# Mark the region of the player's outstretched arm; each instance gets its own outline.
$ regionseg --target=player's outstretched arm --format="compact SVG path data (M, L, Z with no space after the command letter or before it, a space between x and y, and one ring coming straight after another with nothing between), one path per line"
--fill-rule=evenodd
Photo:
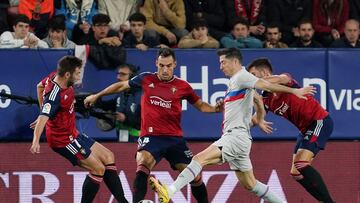
M194 106L194 107L199 110L199 111L208 113L221 112L224 110L224 103L222 99L217 101L216 105L215 106L211 105L206 102L204 102L200 99L192 105Z
M277 84L274 84L262 79L259 79L255 84L255 88L271 92L284 92L293 94L300 98L305 99L307 99L305 95L309 95L307 94L313 95L317 92L316 91L315 87L311 86L300 88L289 88L289 87Z
M90 95L84 99L84 104L87 108L95 104L96 101L103 96L121 92L130 88L129 83L129 81L120 81L122 82L117 82L112 84L96 94Z
M278 84L288 84L291 80L291 79L288 75L284 74L279 74L281 75L273 75L265 77L263 77L263 79L271 83Z
M49 117L44 115L40 115L37 120L37 122L34 131L32 144L30 150L31 153L34 154L40 153L40 145L39 143L40 137L44 129L46 122L48 121Z

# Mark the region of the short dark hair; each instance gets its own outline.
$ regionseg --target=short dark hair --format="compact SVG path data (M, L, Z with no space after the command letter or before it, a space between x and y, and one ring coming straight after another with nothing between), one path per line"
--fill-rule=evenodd
M273 69L270 61L268 58L258 58L254 60L248 65L247 69L248 71L252 68L261 69L266 69L270 71L272 74Z
M100 14L102 13L98 14L97 14L92 17L92 23L93 25L102 24L109 24L111 20L109 16L105 14Z
M146 24L146 17L141 13L136 13L132 14L129 18L129 22L135 22L133 21L138 22L144 22L142 23Z
M191 27L193 28L191 29L196 29L202 27L208 27L207 24L206 20L203 18L196 18L192 23Z
M117 67L117 70L119 70L123 68L129 68L129 69L132 73L130 74L130 78L131 78L137 75L140 69L140 67L129 63L125 63L120 65Z
M63 15L56 15L58 16L54 16L49 22L48 25L48 29L51 30L55 31L56 30L60 30L64 31L66 30L65 19Z
M239 49L235 48L223 48L225 49L221 49L217 51L217 55L220 56L225 55L225 58L231 59L229 58L234 58L238 59L241 64L242 60L242 55Z
M68 55L61 58L58 63L57 71L57 75L62 76L64 76L66 72L70 72L70 74L74 73L76 68L81 68L82 64L82 60L74 56L72 56Z
M271 28L278 28L279 32L280 30L280 26L276 23L271 23L267 25L266 28L266 29Z
M174 51L170 48L161 48L158 50L157 57L158 59L161 55L161 57L165 57L172 56L172 57L174 60L175 62L176 60L176 59Z
M30 24L30 20L29 19L26 15L22 14L19 14L15 16L14 19L14 23L13 25L15 26L19 23L21 22L22 23Z
M236 25L239 24L245 25L249 30L249 24L247 20L241 17L236 17L238 18L233 19L231 24L232 26L232 31Z
M301 19L298 24L298 28L300 28L301 25L305 24L309 24L313 27L312 21L309 19Z

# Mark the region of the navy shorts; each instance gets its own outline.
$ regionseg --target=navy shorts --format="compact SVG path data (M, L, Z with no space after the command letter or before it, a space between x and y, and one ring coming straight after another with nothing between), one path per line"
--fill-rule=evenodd
M327 142L333 130L333 121L332 119L329 115L322 120L316 120L311 123L305 134L299 134L294 151L294 154L296 154L298 149L300 148L309 150L313 152L315 156L320 150L324 150Z
M79 160L83 160L89 157L91 153L91 148L95 141L91 138L84 134L79 134L78 137L66 146L62 148L52 148L53 150L61 155L71 162L74 166L79 164Z
M176 170L175 165L179 163L189 164L191 162L193 155L188 147L184 138L183 137L165 136L145 136L138 139L138 151L144 150L149 152L153 156L158 164L163 157L169 162L172 169Z

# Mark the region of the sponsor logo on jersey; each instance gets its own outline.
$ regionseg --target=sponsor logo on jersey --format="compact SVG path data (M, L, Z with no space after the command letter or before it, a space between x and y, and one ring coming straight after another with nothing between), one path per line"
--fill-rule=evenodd
M46 105L45 103L42 109L42 113L49 114L51 110L51 104L50 103L46 103Z
M284 115L289 108L289 105L287 103L283 102L282 103L280 106L280 107L277 108L274 112L279 115Z
M167 101L157 96L150 96L150 103L153 105L158 106L169 109L171 108L172 101Z

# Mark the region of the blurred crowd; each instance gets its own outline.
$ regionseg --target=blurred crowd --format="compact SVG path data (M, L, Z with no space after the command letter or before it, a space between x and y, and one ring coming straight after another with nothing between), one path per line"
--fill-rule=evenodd
M73 48L77 45L89 45L93 56L98 58L105 55L111 60L119 56L123 48L135 48L145 51L149 48L160 47L185 48L217 48L221 47L254 48L285 48L289 47L308 48L332 47L337 48L353 48L360 47L359 36L360 0L4 0L0 4L0 48Z

